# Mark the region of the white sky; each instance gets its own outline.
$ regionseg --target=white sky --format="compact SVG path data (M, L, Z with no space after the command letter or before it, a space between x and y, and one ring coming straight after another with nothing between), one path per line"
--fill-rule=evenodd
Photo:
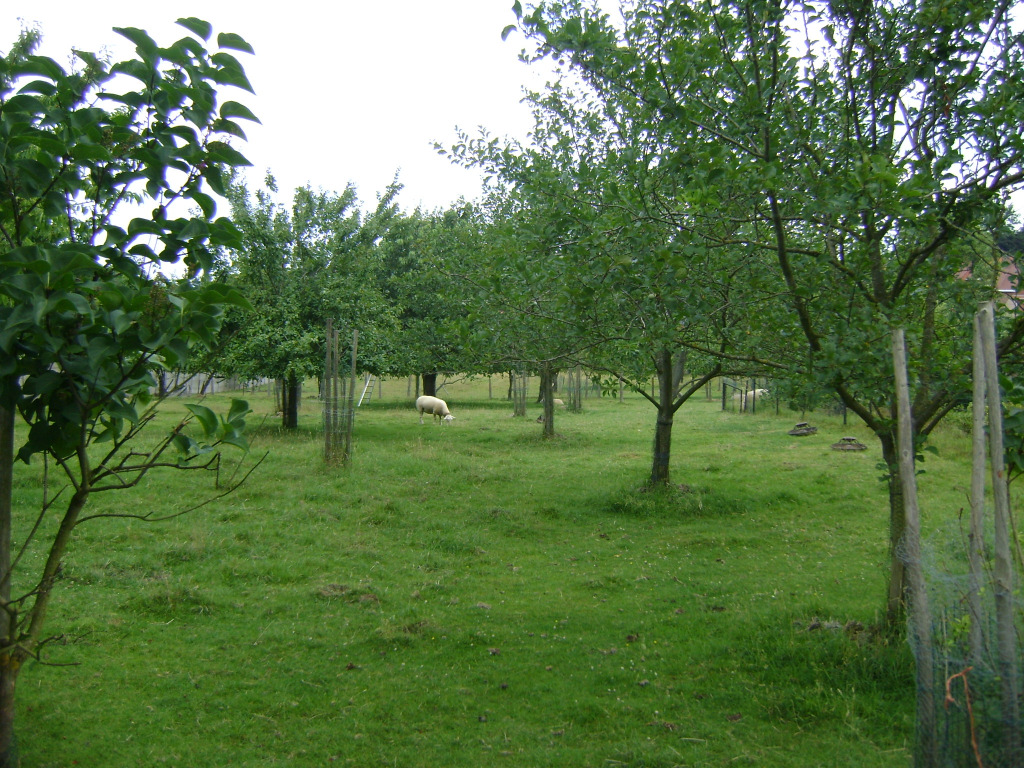
M364 207L372 207L398 170L404 189L398 200L403 210L444 208L462 196L474 200L481 190L480 174L454 166L435 152L431 143L454 144L457 126L475 135L480 125L494 135L524 137L533 125L528 108L520 103L523 83L539 89L545 81L545 72L517 61L524 38L515 32L503 43L500 32L515 21L511 0L301 0L269 3L233 0L176 0L170 4L141 0L21 0L0 14L0 51L7 51L23 25L39 25L44 37L40 52L64 64L72 47L90 51L108 47L116 60L132 55L132 45L111 30L113 26L143 28L162 46L190 33L173 23L179 17L196 16L213 24L214 32L236 32L254 47L255 56L238 53L256 93L230 97L246 104L261 120L262 126L241 121L249 140L236 146L254 164L248 175L250 189L260 186L268 168L278 180L281 201L288 203L295 188L309 183L316 189L340 192L351 180Z
M533 123L528 108L520 103L524 84L540 90L551 71L542 64L526 65L517 60L524 39L515 31L503 42L500 32L515 21L511 0L294 0L270 3L257 0L174 0L171 4L140 0L14 0L0 14L0 51L7 51L23 25L38 25L44 36L41 52L65 64L72 47L96 51L107 46L116 59L132 55L131 44L111 30L115 25L145 28L159 45L167 45L189 32L173 23L179 17L195 16L213 23L214 32L237 32L255 48L255 56L238 53L257 95L229 95L250 107L263 125L242 123L250 140L237 146L253 164L247 175L251 189L261 186L267 169L274 173L279 185L281 202L289 203L294 188L309 184L315 189L340 192L352 181L365 208L371 208L397 172L404 189L398 200L403 210L445 208L462 196L473 200L481 190L481 174L454 166L434 151L432 143L453 144L457 126L475 135L481 125L493 135L525 138ZM1015 209L1023 211L1024 193L1016 193ZM610 12L618 3L604 0L601 5Z

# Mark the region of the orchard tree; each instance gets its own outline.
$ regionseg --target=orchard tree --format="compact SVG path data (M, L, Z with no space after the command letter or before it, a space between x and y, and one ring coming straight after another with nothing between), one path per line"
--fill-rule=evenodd
M564 313L561 265L550 249L557 248L559 227L569 224L565 218L560 222L549 219L541 209L533 209L515 189L503 195L494 190L488 201L488 221L478 258L464 264L457 279L467 285L473 296L460 330L464 341L488 370L510 371L510 390L515 376L537 374L539 378L537 402L542 404L543 436L549 438L555 435L554 389L558 371L578 364L579 355L590 336L581 337L574 319Z
M390 305L398 312L400 325L392 369L423 377L423 394L436 395L436 380L439 373L481 373L480 359L469 352L461 340L459 326L466 315L468 288L459 278L464 263L480 257L482 222L479 212L473 205L461 200L447 209L425 214L418 209L411 215L400 217L383 237L380 245L385 289Z
M254 198L242 181L234 181L227 190L234 218L242 233L242 245L232 251L226 270L230 281L243 291L256 309L234 312L224 331L225 345L221 358L224 371L247 378L271 377L282 381L284 427L297 427L299 392L303 379L323 375L326 319L331 318L337 327L360 330L360 362L363 368L379 374L388 363L396 320L383 295L376 240L385 234L396 212L393 201L400 187L392 185L370 215L363 216L354 186L350 185L340 194L296 188L290 210L275 201L276 181L268 175L265 188L257 191Z
M508 210L503 258L491 260L494 298L511 306L533 329L533 344L549 361L557 349L568 349L570 358L623 379L653 405L656 412L650 484L666 484L670 478L671 436L675 412L723 368L726 352L734 356L745 336L736 330L745 317L751 257L748 250L728 241L730 222L720 221L713 238L676 212L675 204L685 191L678 183L675 166L662 162L663 140L650 129L650 110L629 95L596 88L566 77L540 94L529 94L536 118L530 146L462 135L451 151L453 159L467 165L478 165L507 187Z
M178 21L190 34L163 48L140 29L115 29L135 45L135 58L109 65L94 54L77 51L78 69L68 72L51 59L35 55L39 33L26 32L0 60L0 767L18 765L14 728L15 687L20 670L48 643L45 622L61 562L78 525L109 513L88 514L87 504L95 494L135 486L152 470L165 467L184 469L217 466L217 443L245 444L241 434L247 407L239 401L225 418L193 405L205 434L196 440L182 423L142 452L137 439L153 417L155 372L184 365L191 354L212 344L227 305L245 305L240 294L224 286L199 279L211 266L216 248L238 243L238 233L229 220L215 217L214 193L224 194L228 169L246 163L228 140L245 137L238 120L256 120L240 102L218 99L219 88L251 89L234 51L252 51L238 35L219 34L211 50L211 25L192 17ZM12 508L12 464L43 456L67 482L34 516ZM44 564L40 573L28 573L29 552L41 552ZM23 444L14 442L17 420L27 425ZM184 277L163 278L161 269L173 265Z
M707 239L737 243L762 256L764 301L784 306L768 313L780 321L778 333L801 337L805 361L796 373L828 387L877 435L888 470L891 562L886 614L890 627L898 627L905 604L906 583L899 547L904 527L904 506L896 450L895 397L889 341L891 328L906 328L912 365L914 436L920 443L969 389L971 318L979 300L991 296L991 285L961 278L964 266L994 259L993 234L1003 229L1005 194L1021 186L1024 139L1019 128L1024 79L1020 36L1011 22L1009 4L993 1L962 4L889 0L869 4L778 0L709 0L698 3L636 1L623 3L622 25L616 26L591 3L571 1L524 10L516 3L522 28L535 44L529 56L559 56L599 92L621 94L643 105L661 144L660 165L676 168L684 207L660 214L693 222ZM1005 364L1020 355L1024 315L1005 318L998 348ZM748 190L747 205L725 212L719 204L723 188ZM716 233L724 216L732 222L728 239Z

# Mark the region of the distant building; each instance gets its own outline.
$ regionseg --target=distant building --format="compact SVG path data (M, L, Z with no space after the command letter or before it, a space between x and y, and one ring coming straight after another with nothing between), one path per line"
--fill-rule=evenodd
M1024 307L1024 288L1021 284L1020 269L1014 255L1007 252L996 280L995 289L1002 303L1006 306L1012 308L1019 308ZM963 268L957 277L966 280L971 278L972 274L971 268Z
M1024 302L1024 290L1020 290L1020 269L1016 261L1012 256L1008 255L998 276L996 286L997 292L1001 295L1003 303L1009 307L1020 308Z

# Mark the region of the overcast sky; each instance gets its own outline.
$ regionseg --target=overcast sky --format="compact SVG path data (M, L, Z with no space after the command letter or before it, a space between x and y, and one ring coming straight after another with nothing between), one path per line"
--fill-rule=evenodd
M251 160L250 189L261 184L268 168L274 173L286 203L297 186L309 185L338 193L352 181L365 208L372 206L397 172L405 188L398 200L403 210L444 208L462 196L475 199L480 190L480 174L453 166L433 150L432 142L454 143L456 126L474 133L480 125L495 135L523 137L533 124L527 107L520 103L524 83L540 88L548 75L538 67L517 61L524 39L517 32L502 42L501 30L515 21L510 0L292 0L273 4L232 0L149 2L145 0L29 0L7 4L0 17L0 51L7 51L22 26L39 26L44 36L41 52L65 64L72 47L95 51L107 46L117 59L132 55L132 45L111 30L114 26L144 28L162 46L189 33L173 23L179 17L196 16L212 23L216 32L237 32L253 46L256 56L238 53L257 95L240 98L263 122L246 129L250 140L238 148Z

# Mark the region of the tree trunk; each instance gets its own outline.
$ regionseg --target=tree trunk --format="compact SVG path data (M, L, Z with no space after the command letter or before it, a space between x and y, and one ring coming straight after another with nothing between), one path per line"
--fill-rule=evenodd
M18 671L18 665L9 654L4 654L3 660L0 664L0 768L19 768L20 763L14 726L15 698L15 688Z
M551 367L549 363L545 363L541 365L540 378L540 388L538 393L537 404L544 403L545 392L549 392L553 393L557 391L558 370Z
M906 605L907 577L904 562L901 555L901 546L906 527L905 507L899 463L899 455L895 437L892 433L886 432L878 435L881 443L883 459L888 469L889 504L890 508L889 545L890 570L887 593L885 622L888 629L894 631L901 627L906 617Z
M91 493L91 489L87 482L72 495L51 545L38 583L34 591L34 600L17 625L11 626L11 615L6 613L5 620L8 624L8 635L0 639L2 646L0 650L0 768L17 768L20 764L14 730L14 706L16 681L23 664L34 653L42 636L50 601L63 558L70 544L73 532ZM88 475L88 467L83 467L83 474Z
M668 483L671 445L671 434L674 417L674 371L672 355L669 350L663 350L656 355L657 382L659 391L657 402L658 411L654 442L652 466L650 481L651 485Z
M423 387L423 395L428 396L436 396L436 386L437 372L422 374Z
M541 368L541 381L540 394L543 404L543 434L544 438L550 438L554 436L554 418L553 393L554 389L553 372L551 365L548 363L544 363Z
M290 395L290 389L287 377L280 380L280 388L282 428L289 429Z
M298 406L301 389L301 383L295 373L289 373L283 383L282 392L282 424L285 429L295 429L298 425Z
M682 381L684 377L687 360L687 355L686 351L681 351L675 358L672 369L672 379L673 383L672 388L673 389L672 398L674 401L680 394Z
M0 605L7 606L10 600L11 588L10 570L11 566L11 533L13 506L14 412L0 405ZM14 696L18 665L8 650L0 654L0 768L15 768L19 765L14 730ZM0 609L0 643L4 649L10 648L13 643L10 614Z

